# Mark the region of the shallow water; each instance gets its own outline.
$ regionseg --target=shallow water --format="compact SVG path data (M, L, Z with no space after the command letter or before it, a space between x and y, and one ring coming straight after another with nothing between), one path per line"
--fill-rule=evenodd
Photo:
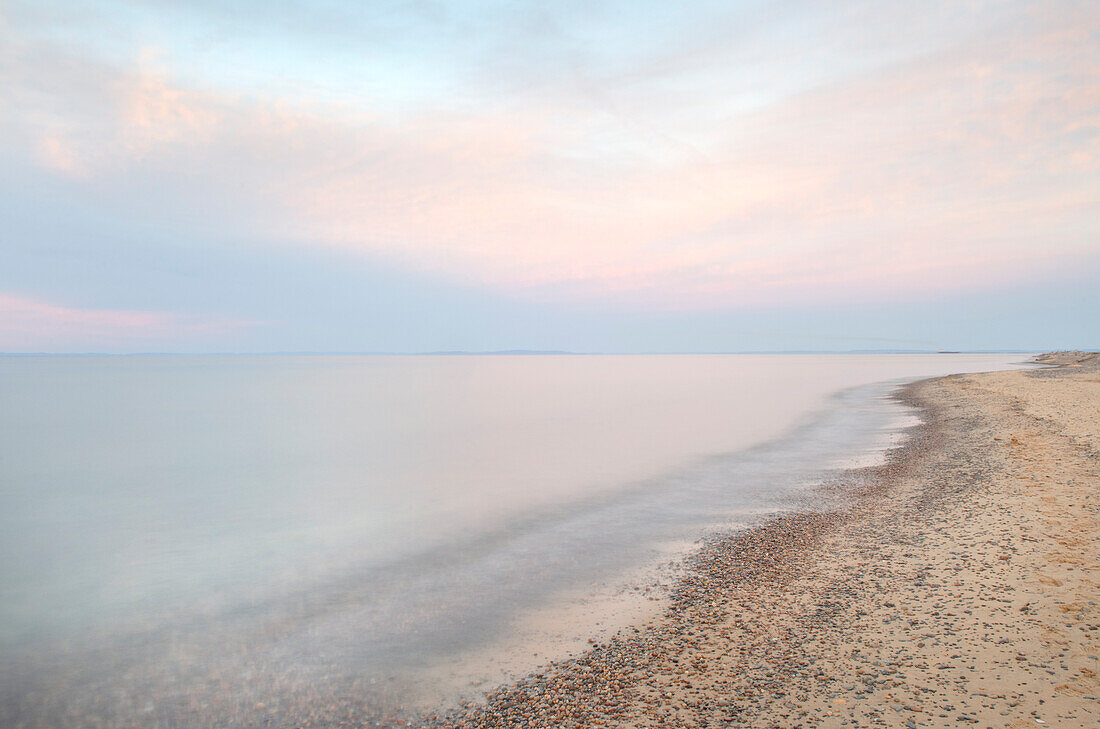
M1012 367L1023 355L665 355L652 356L289 357L0 357L0 724L77 715L112 725L254 725L277 705L277 722L293 724L305 705L326 705L329 719L424 698L439 702L501 677L501 655L510 670L526 670L517 643L538 644L527 667L577 647L579 640L634 614L622 598L708 530L741 525L796 504L833 469L864 461L904 425L905 410L886 396L905 378ZM552 630L530 616L555 613L587 616Z

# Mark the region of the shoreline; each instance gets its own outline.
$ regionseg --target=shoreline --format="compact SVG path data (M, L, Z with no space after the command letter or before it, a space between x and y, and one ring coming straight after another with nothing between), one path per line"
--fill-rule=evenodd
M1024 574L1020 557L1030 544L1007 513L991 517L1003 492L1037 473L1012 462L1012 450L1032 437L1072 452L1051 461L1084 486L1100 486L1094 424L1072 426L1094 440L1078 443L1057 431L1058 414L1067 412L1050 386L1070 382L1092 398L1091 379L1100 368L1096 356L1079 363L1052 361L1059 367L925 379L904 386L896 397L918 408L924 422L880 465L850 470L826 488L840 503L826 512L787 512L746 531L708 539L689 561L664 616L595 646L586 653L489 693L486 699L445 715L424 717L425 724L443 727L581 726L958 726L1089 726L1100 718L1095 600L1022 600L1045 588L1064 589L1070 580ZM1068 630L1084 625L1084 633L1055 641L1050 626L1035 626L1038 603L1053 620L1078 610ZM1047 419L1028 412L1018 389L1046 381ZM1089 546L1073 588L1095 596L1096 546ZM1096 531L1096 507L1070 492L1082 510L1077 528ZM1037 428L1045 431L1020 437L1006 433ZM1088 419L1080 407L1064 420ZM1055 495L1028 493L1024 498L1057 499Z
M884 465L888 454L907 442L913 429L923 422L911 405L894 396L908 381L889 381L848 387L830 395L826 404L776 439L750 447L748 451L801 440L824 418L824 412L840 410L854 393L875 390L872 400L882 400L879 431L859 449L821 467L812 486L800 486L776 502L751 511L740 511L736 521L708 527L704 534L663 544L650 560L611 580L562 592L540 609L527 611L503 638L477 651L463 653L433 668L409 684L417 687L400 703L405 709L397 714L415 724L420 716L451 716L456 708L481 705L485 693L582 657L595 645L606 644L614 637L633 632L636 627L660 620L673 604L672 596L703 550L715 542L756 530L780 517L830 511L837 500L848 497L824 485L849 472L870 470ZM696 462L692 469L702 468L700 464L723 458L724 454Z

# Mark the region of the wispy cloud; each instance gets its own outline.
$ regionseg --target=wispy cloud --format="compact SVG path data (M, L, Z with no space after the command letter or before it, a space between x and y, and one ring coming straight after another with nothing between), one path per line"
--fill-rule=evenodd
M4 137L23 145L35 163L86 188L105 206L167 221L183 219L200 231L246 231L249 238L357 250L417 270L544 300L607 298L658 308L716 307L858 298L917 297L996 286L1060 266L1097 265L1100 218L1100 12L1090 3L1000 3L954 13L953 4L854 3L835 13L814 15L823 31L755 16L735 33L737 17L718 18L697 48L684 42L708 20L635 46L611 33L597 34L617 63L533 14L524 21L536 50L526 56L517 44L492 48L527 61L493 75L481 67L449 97L398 108L380 101L227 90L218 79L181 81L181 50L140 48L127 67L11 28L5 68ZM559 78L547 73L551 59L562 62Z
M0 292L0 349L19 351L30 349L48 349L56 343L67 348L80 342L93 350L109 350L115 347L160 341L177 343L191 341L207 342L220 336L254 326L260 322L165 312L117 310L72 307Z

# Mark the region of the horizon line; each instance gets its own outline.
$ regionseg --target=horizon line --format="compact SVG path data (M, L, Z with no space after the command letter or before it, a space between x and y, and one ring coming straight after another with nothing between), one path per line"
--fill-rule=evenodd
M743 355L830 354L1023 354L1068 351L1096 352L1097 348L1066 348L1054 349L1030 348L957 350L935 349L883 349L816 350L812 349L746 350L622 351L587 351L520 349L480 350L382 351L336 351L314 350L259 351L165 352L150 351L144 352L0 352L0 357L147 357L282 356L371 356L384 357L407 356L620 356L691 355Z

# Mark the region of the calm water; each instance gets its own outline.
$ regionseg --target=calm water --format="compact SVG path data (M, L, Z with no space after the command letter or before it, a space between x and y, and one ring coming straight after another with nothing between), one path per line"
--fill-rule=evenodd
M516 651L509 639L530 617L647 577L649 568L710 529L744 524L770 511L789 507L833 468L883 446L905 411L886 397L896 382L924 376L1012 367L1023 355L705 355L697 356L227 357L0 357L0 725L32 720L74 726L87 717L107 726L259 725L276 705L275 723L293 724L307 695L315 711L320 695L328 717L353 716L372 702L404 702L446 670L457 687L487 678L463 656ZM579 636L598 626L576 624Z

